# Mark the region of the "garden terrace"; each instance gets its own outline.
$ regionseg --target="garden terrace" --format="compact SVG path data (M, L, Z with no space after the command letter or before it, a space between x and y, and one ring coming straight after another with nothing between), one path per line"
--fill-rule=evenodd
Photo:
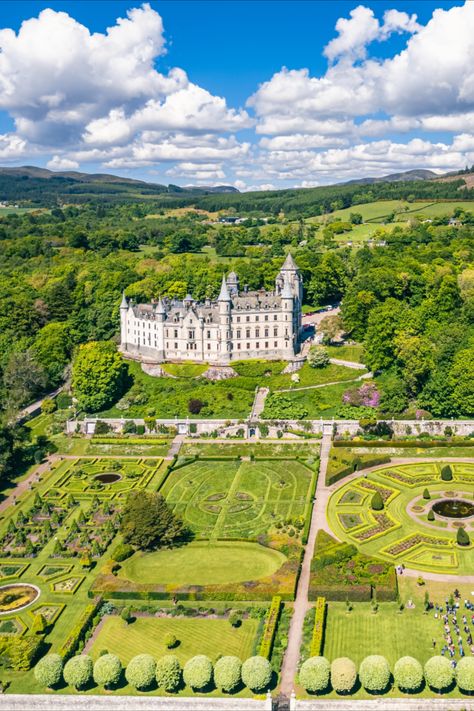
M456 498L473 501L474 495L474 464L466 462L451 462L453 481L443 481L440 476L444 462L414 462L410 464L399 464L374 470L343 484L332 495L328 504L327 515L329 524L338 538L355 545L365 554L380 557L395 564L403 563L411 568L436 572L462 575L472 573L472 545L462 546L456 543L456 527L463 526L468 533L474 529L472 519L451 521L438 516L429 515L434 503L449 498ZM384 501L384 511L375 511L370 507L374 491L379 491ZM430 498L423 498L426 489Z

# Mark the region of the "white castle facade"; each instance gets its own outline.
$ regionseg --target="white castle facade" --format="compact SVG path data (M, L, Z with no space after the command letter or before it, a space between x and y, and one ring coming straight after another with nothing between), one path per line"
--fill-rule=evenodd
M207 300L199 304L189 295L182 301L163 299L151 304L135 304L123 297L120 309L121 327L121 350L124 355L147 362L184 361L202 362L217 365L227 365L233 361L252 359L291 360L299 351L301 335L301 313L303 290L301 274L292 256L288 255L275 281L275 289L271 291L240 291L238 276L233 272L223 278L220 293L216 301Z

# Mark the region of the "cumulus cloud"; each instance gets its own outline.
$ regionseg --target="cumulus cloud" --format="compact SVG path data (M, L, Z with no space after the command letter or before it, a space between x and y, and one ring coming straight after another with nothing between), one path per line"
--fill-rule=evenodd
M52 159L47 163L47 168L54 171L60 171L75 170L79 167L79 163L73 160L58 155L54 155Z

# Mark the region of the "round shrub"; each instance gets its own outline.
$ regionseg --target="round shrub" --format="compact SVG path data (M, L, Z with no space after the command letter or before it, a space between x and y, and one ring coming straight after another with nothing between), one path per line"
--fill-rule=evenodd
M368 655L362 662L359 669L359 677L362 685L367 691L375 693L384 691L388 686L390 679L390 669L386 658L380 655Z
M68 660L64 666L63 673L64 681L69 685L77 689L84 688L91 681L93 670L93 663L91 657L88 655L78 655Z
M463 528L459 528L458 527L456 536L457 544L461 546L468 546L470 543L470 538L468 532Z
M60 655L56 654L49 654L40 659L35 667L34 672L35 679L42 685L48 688L52 688L59 683L62 677L63 665L63 661Z
M376 511L380 511L384 509L384 504L383 499L379 491L376 491L373 495L371 502L371 506L372 510Z
M441 656L433 656L426 662L424 670L426 682L431 687L436 690L441 691L449 688L454 680L454 671L448 658Z
M395 663L394 670L394 676L395 682L399 689L403 691L411 692L415 691L421 687L423 680L423 669L418 660L410 656L404 656Z
M177 657L173 655L166 655L158 660L156 667L156 678L157 684L167 692L174 692L179 688L182 673L181 666Z
M329 683L331 665L325 657L320 656L316 656L308 659L302 664L299 675L299 679L302 686L309 692L320 692L325 690Z
M210 682L212 678L213 668L211 660L206 655L196 655L185 664L183 671L183 677L186 684L193 689L203 690Z
M474 657L464 657L457 663L456 672L456 678L458 686L463 692L470 693L474 692Z
M108 653L99 657L95 663L93 669L93 676L94 680L97 684L106 688L118 684L122 671L122 665L120 660L116 655Z
M176 636L170 633L168 633L165 637L165 644L168 649L171 649L177 646L178 642Z
M355 663L350 659L346 657L341 657L334 660L331 665L331 684L335 691L340 694L347 694L351 692L355 685L357 678L357 671Z
M153 657L148 654L140 654L132 658L127 666L125 673L126 680L129 684L137 689L143 689L149 687L155 679L156 667L156 663Z
M441 479L444 481L451 481L453 478L452 469L450 465L446 465L442 467L441 472Z
M264 690L270 683L272 675L272 670L270 662L266 658L259 656L254 656L247 659L242 666L242 680L246 687L254 691Z
M242 664L240 659L235 656L222 656L216 663L214 669L214 681L217 688L225 692L231 692L241 683L241 672Z

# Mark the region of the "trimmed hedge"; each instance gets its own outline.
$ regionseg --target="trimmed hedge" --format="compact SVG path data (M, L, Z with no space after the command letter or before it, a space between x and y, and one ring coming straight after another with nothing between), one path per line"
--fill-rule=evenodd
M425 448L427 449L435 447L451 447L460 445L464 447L474 447L474 439L470 438L455 438L449 441L445 440L430 440L426 439L420 440L336 440L331 444L335 447L340 447L351 448L355 447L400 448Z
M317 485L319 474L319 467L320 461L318 461L317 466L314 467L314 472L311 481L310 485L310 489L308 501L309 501L309 505L305 511L305 521L303 530L302 535L302 544L306 545L308 539L311 523L312 518L311 513Z
M259 651L259 655L270 660L272 651L281 609L281 605L282 601L280 596L274 596L269 609L261 642Z
M313 631L310 654L310 657L319 657L321 654L323 646L324 631L326 612L326 601L324 597L318 597L316 602L315 611L315 617Z
M85 634L89 628L96 613L102 601L102 596L97 596L92 604L87 606L83 611L77 622L72 628L68 636L60 648L59 653L66 662L76 651Z
M341 468L332 473L329 471L331 463L335 461L334 459L330 459L327 473L326 474L326 485L329 486L337 482L356 471L360 471L367 468L380 465L391 463L391 457L387 455L365 455L363 460L356 456L353 457L352 461L345 466L344 467L341 461ZM336 445L335 441L332 445Z

